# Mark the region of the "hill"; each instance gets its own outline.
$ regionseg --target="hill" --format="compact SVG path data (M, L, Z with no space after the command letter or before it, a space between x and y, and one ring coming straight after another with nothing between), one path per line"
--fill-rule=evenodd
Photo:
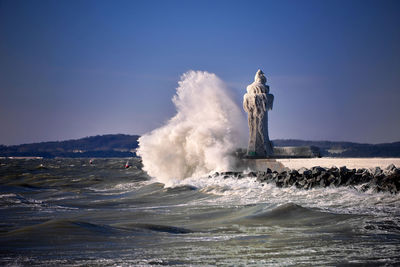
M8 157L15 156L26 157L33 156L49 158L60 157L136 157L135 149L138 147L138 135L113 134L114 135L99 135L73 140L46 142L8 146L0 145L0 157ZM314 146L319 148L321 156L326 157L400 157L400 142L377 144L365 144L349 142L315 141L310 141L291 139L288 140L278 139L273 141L274 146Z
M61 157L131 157L136 156L135 150L138 146L138 135L133 135L116 134L112 135L100 135L82 138L81 139L61 141L45 142L8 146L0 146L0 156L4 157L15 156L36 156L48 158Z

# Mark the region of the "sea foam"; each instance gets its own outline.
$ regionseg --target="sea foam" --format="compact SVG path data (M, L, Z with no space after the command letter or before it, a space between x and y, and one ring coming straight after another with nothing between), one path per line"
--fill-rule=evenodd
M214 74L201 71L190 71L182 75L176 94L172 99L177 111L176 115L166 122L166 124L139 138L139 144L138 153L142 158L144 169L149 175L168 185L175 181L189 177L202 175L214 171L229 170L235 160L232 154L236 148L244 145L246 138L246 124L244 116L223 81Z

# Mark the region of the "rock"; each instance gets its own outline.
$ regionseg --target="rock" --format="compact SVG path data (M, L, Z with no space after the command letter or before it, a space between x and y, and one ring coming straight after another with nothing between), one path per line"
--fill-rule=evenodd
M254 172L250 172L246 175L249 177L257 177L257 174Z
M325 173L321 173L321 179L325 179L326 181L330 176L337 177L333 174L335 173L326 172Z
M339 173L341 177L347 175L348 170L349 171L346 167L347 166L343 166L339 168Z
M372 180L373 176L367 171L366 171L362 173L361 176L360 182L363 183L370 182Z
M290 184L290 176L286 177L283 181L283 183L285 186L289 186Z
M330 175L327 180L328 184L328 185L333 184L335 183L336 179L336 177L332 175ZM340 178L339 176L338 180Z
M321 172L325 171L325 169L320 167L321 166L314 166L316 167L312 167L311 172L312 170L312 175L315 177L321 174Z
M267 173L263 171L257 171L257 175L256 173L257 177L264 177Z
M351 178L350 180L354 181L354 183L360 183L363 179L363 174L358 172L356 172Z
M303 174L305 170L306 172L308 169L304 167L303 167L299 169L298 172L299 174Z
M393 187L392 185L392 188L390 192L393 194L397 194L399 191L395 186Z
M374 176L377 176L383 173L382 169L380 167L376 167L373 171L374 172L372 172Z
M257 176L257 180L260 181L267 181L271 180L272 176L270 173L265 173L265 174L261 176Z
M312 176L312 171L307 169L307 171L306 169L303 173L303 176L308 178Z
M230 171L226 172L223 172L219 173L219 175L224 176L239 177L237 176L241 175L241 172L237 172ZM214 173L216 174L219 172Z
M361 191L364 192L368 191L371 187L371 185L370 184L366 184L361 187Z
M393 164L391 164L387 166L383 172L386 175L390 175L397 171L397 169L395 165Z
M275 183L277 187L283 187L283 181L276 181L276 183Z
M340 171L337 167L333 167L331 168L326 170L326 173L328 173L328 177L330 175L333 175L335 177L339 177L340 175Z
M396 169L396 166L393 164L391 164L387 166L386 169L387 170L391 172L395 169Z
M363 173L367 170L363 168L359 169L355 172L358 173Z
M307 182L309 186L308 188L311 188L315 186L316 184L316 178L309 178L311 179L307 179Z
M339 186L345 184L346 181L344 177L342 179L342 176L339 177L335 179L335 180L330 183L336 185L334 186Z
M332 167L326 170L329 172L333 172L331 173L335 172L339 172L339 168L338 168L335 166Z

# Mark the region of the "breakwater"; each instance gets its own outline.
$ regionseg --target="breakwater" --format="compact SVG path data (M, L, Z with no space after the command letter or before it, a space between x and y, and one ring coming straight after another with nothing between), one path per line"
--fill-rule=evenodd
M362 191L372 190L374 192L388 192L396 195L400 190L400 169L392 164L383 170L379 167L371 169L362 168L358 169L349 169L345 166L338 168L339 167L324 168L317 166L309 169L305 168L279 171L273 171L267 167L267 171L247 172L216 172L208 177L213 178L220 176L227 178L232 176L237 178L254 177L261 183L272 183L279 187L290 187L294 186L298 188L309 189L319 187L329 187L352 186Z

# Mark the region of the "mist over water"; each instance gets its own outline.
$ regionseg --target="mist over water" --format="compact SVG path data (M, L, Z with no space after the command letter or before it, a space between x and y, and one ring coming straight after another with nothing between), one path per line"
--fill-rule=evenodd
M225 83L214 74L201 71L190 71L182 75L176 94L172 100L176 108L177 113L165 125L142 136L139 140L138 154L142 157L144 169L149 175L168 185L177 180L181 180L188 177L202 175L212 171L229 170L234 158L230 155L237 148L245 145L247 128L245 120L238 105L230 94Z

